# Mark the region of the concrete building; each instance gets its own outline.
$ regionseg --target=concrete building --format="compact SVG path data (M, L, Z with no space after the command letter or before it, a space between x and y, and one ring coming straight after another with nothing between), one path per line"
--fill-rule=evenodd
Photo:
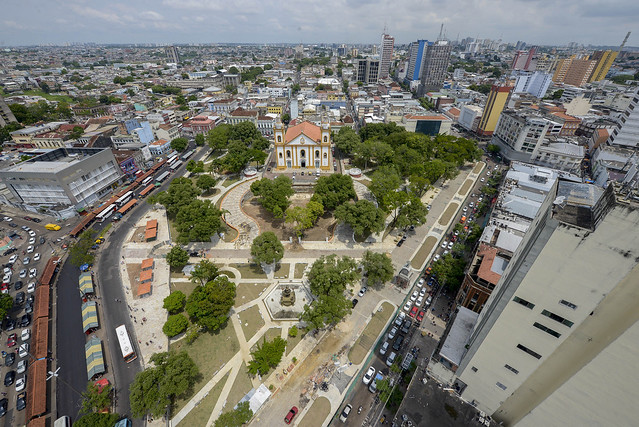
M380 67L380 61L369 58L357 60L356 67L356 80L362 82L366 84L377 83L379 77Z
M4 99L0 94L0 126L6 126L10 122L17 122L17 121L13 113Z
M424 53L422 72L420 79L421 83L420 88L420 94L422 95L428 92L440 90L442 87L450 61L450 56L452 49L452 44L444 40L440 40L428 45Z
M597 64L596 60L577 58L574 56L560 60L552 79L556 83L563 83L579 87L585 85L588 81Z
M20 203L29 206L41 206L46 208L71 205L79 209L94 204L106 194L111 191L111 186L117 182L123 176L118 163L110 149L102 148L58 148L41 155L7 168L0 170L0 179Z
M621 146L629 148L639 148L639 89L636 89L629 106L623 114L620 120L621 123L618 126L611 134L608 142L612 145Z
M160 139L148 145L149 151L152 156L161 156L167 153L171 150L170 141L168 140Z
M443 114L432 114L428 115L405 115L402 120L402 122L397 124L404 127L407 131L421 133L426 135L433 136L440 134L450 134L450 130L452 125L452 120Z
M383 79L388 78L389 74L390 67L392 60L394 45L394 38L387 34L383 34L380 47L380 57L379 78Z
M419 81L421 73L424 55L424 51L428 45L428 40L418 40L410 44L409 51L409 57L406 78L407 82Z
M596 65L588 81L591 82L600 81L604 79L609 71L619 52L618 51L608 50L604 51L600 50L595 52L589 59L597 61Z
M478 135L487 137L492 135L494 131L500 116L506 104L512 88L511 86L503 86L493 85L489 94L477 131Z
M512 93L527 93L537 98L543 99L552 81L552 76L548 73L534 72L532 73L521 73L517 75L516 82Z
M458 122L461 126L470 131L476 132L483 113L483 108L479 106L473 105L463 105L460 111L459 118Z
M535 71L536 67L537 58L536 57L536 47L532 47L529 51L524 51L520 50L516 52L512 62L511 67L514 70Z
M180 62L180 57L178 49L176 46L166 46L165 48L165 52L167 59L166 63L172 63L179 64Z
M530 113L511 111L502 112L492 138L492 143L496 144L504 150L503 154L506 158L511 159L527 161L542 142L549 128L551 123L542 117ZM525 157L517 158L516 153L524 153Z
M637 387L639 372L634 368L639 350L639 296L636 291L639 274L638 258L626 254L634 253L639 235L639 207L636 196L620 186L603 187L561 180L554 184L474 325L470 327L470 337L456 349L462 353L453 383L463 399L469 401L504 425L532 426L545 425L634 425L636 421L634 410L639 394Z
M276 159L278 170L305 169L320 169L326 171L332 170L332 145L330 125L326 122L318 126L306 121L299 124L289 127L285 133L283 123L276 123L274 127L274 142L275 146L274 155Z

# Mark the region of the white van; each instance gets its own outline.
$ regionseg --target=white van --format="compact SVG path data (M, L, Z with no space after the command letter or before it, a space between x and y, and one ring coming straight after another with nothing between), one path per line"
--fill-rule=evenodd
M54 422L54 426L52 427L71 427L71 421L69 416L64 416L60 417Z

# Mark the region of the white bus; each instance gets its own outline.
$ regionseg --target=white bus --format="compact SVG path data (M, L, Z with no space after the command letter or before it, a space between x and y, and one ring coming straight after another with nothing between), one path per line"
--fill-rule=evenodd
M153 176L149 176L142 181L142 186L146 186L147 185L153 181Z
M169 165L175 161L178 157L177 154L173 154L167 158L167 164Z
M179 168L182 164L183 162L180 160L179 160L170 165L170 166L171 171L173 172Z
M121 325L116 328L116 333L121 350L123 358L125 362L129 363L137 358L136 352L132 345L125 325Z
M116 204L112 204L108 206L101 212L96 216L96 220L100 222L103 222L111 216L116 210Z
M123 206L130 200L134 193L131 191L129 191L126 193L117 200L116 199L115 205L116 203L117 207L121 207Z

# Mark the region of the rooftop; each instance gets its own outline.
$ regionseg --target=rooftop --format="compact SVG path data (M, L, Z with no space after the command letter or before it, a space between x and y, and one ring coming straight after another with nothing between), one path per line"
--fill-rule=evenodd
M460 305L452 326L440 351L440 355L459 367L462 357L465 351L465 346L471 334L478 317L479 313L474 312Z
M56 173L73 166L79 162L99 153L105 148L59 148L4 169L3 172L42 173Z

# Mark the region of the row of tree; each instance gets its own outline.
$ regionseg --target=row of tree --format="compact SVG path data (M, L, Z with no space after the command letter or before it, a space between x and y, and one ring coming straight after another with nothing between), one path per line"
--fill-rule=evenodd
M261 135L259 131L252 122L242 122L236 125L223 124L216 127L210 131L206 138L210 147L215 151L225 149L227 150L225 155L214 160L212 166L214 170L220 173L228 172L233 173L237 173L241 171L248 165L253 162L260 166L266 159L267 155L266 151L269 147L269 141Z

